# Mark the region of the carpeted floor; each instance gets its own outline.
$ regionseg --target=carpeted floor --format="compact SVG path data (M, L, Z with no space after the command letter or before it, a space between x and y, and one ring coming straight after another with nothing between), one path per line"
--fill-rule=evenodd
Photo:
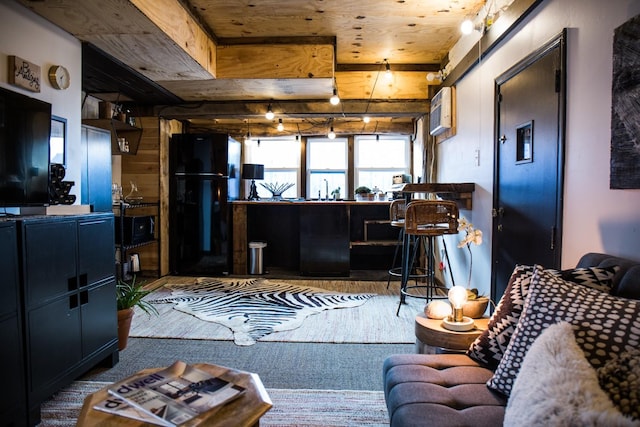
M328 281L302 280L295 283L343 292L362 293L377 293L381 295L380 304L371 304L371 300L359 308L323 312L309 317L298 330L273 334L297 333L301 335L314 336L317 342L296 341L290 337L261 341L252 346L237 346L229 339L130 338L128 347L120 353L120 362L113 368L94 368L68 388L58 393L43 406L41 427L73 425L85 396L109 383L123 378L145 368L168 366L176 360L211 363L257 373L268 390L275 406L261 419L261 426L364 426L389 425L382 390L381 364L388 355L399 353L411 353L415 352L414 316L423 309L424 300L409 298L400 311L400 316L396 316L398 296L397 282L387 291L385 282ZM353 338L354 342L346 342L340 335L358 329L361 338ZM175 311L185 317L179 321L192 325L196 322L204 322L186 314ZM155 321L157 330L167 327L160 317L149 319ZM335 319L325 318L329 314L339 314ZM378 340L384 343L365 343ZM367 312L356 312L362 308Z
M382 391L324 390L315 390L267 389L274 406L260 420L260 426L308 426L327 427L350 426L384 426L389 424ZM70 386L60 391L42 406L42 420L38 427L68 427L75 426L85 396L107 386L108 382L76 381Z

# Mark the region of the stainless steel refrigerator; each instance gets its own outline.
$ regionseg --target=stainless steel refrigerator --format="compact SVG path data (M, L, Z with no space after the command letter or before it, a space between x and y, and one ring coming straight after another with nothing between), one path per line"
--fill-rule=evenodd
M241 144L225 134L173 134L170 141L169 154L170 178L170 219L169 226L170 266L172 274L185 275L217 275L231 272L231 210L229 202L238 198L240 190L240 168Z

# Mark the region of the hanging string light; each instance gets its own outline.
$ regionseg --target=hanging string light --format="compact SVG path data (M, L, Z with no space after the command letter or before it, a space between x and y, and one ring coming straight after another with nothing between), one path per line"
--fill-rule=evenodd
M335 139L336 137L336 135L334 131L333 123L333 119L332 117L330 124L331 122L330 130L327 136L328 136L329 139Z
M393 76L392 74L390 65L387 59L385 57L384 61L385 67L385 78L387 81L392 80Z
M274 111L273 113L271 104L269 104L267 110L266 115L265 113L265 118L268 120L272 120L275 116Z
M277 130L281 132L284 130L284 127L282 118L280 118L277 126Z

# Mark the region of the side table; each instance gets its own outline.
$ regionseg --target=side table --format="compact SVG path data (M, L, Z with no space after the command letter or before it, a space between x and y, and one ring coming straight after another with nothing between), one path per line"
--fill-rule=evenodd
M272 403L260 379L257 374L236 370L215 365L199 363L192 365L211 374L240 385L246 388L245 392L239 397L224 405L217 410L200 416L198 420L204 420L205 426L258 426L260 418L272 407ZM128 418L103 412L93 409L94 405L107 397L108 393L108 386L96 392L88 395L85 400L76 425L85 427L112 426L143 426L148 424ZM160 369L146 369L139 373L151 373ZM185 426L193 425L195 423L187 422Z
M446 329L442 326L442 320L427 318L424 313L419 313L415 319L416 352L426 354L449 353L462 352L466 351L471 344L487 327L489 318L485 317L478 319L474 319L475 324L475 328L469 331L463 332L457 332Z

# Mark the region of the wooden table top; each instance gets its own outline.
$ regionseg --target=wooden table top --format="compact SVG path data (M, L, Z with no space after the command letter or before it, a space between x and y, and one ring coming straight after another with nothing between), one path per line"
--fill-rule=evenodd
M246 372L215 365L198 363L193 366L225 380L233 382L246 388L245 392L238 398L222 406L216 411L206 413L183 425L192 426L200 423L208 426L253 426L258 424L260 418L272 407L272 403L258 375L253 373ZM94 405L108 396L108 386L86 397L77 423L78 426L89 427L124 426L147 426L143 422L107 413L93 409ZM165 368L154 368L139 372L147 374Z
M454 350L466 350L471 344L487 327L489 318L474 319L475 328L469 331L463 332L450 331L442 326L442 320L436 319L428 319L424 313L419 313L415 319L415 330L416 338L426 345Z

